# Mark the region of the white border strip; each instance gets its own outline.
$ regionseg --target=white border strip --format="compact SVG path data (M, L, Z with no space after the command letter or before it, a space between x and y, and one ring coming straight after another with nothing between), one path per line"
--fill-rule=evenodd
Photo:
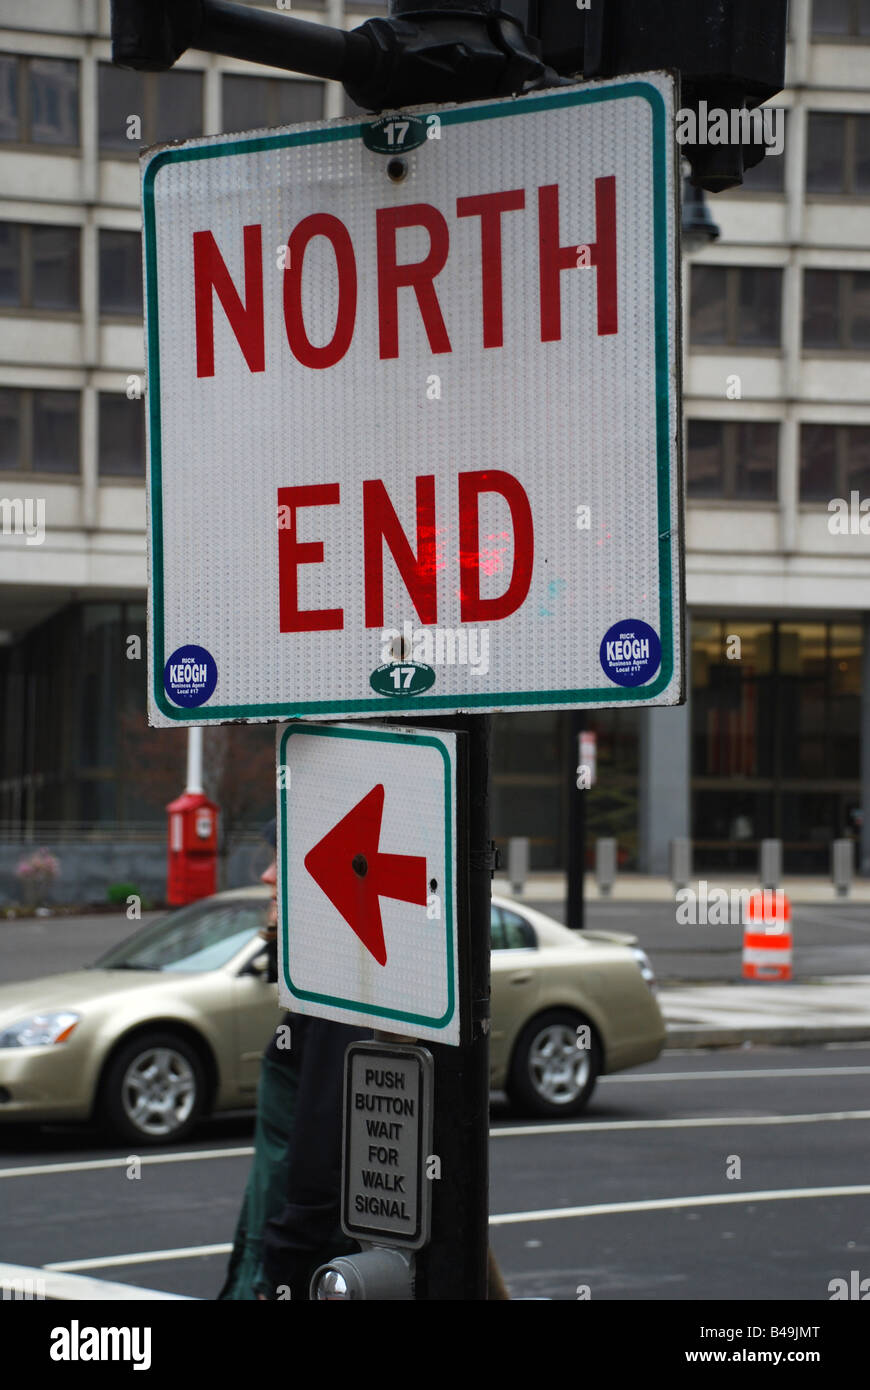
M52 1263L44 1266L46 1270L68 1272L94 1268L119 1267L187 1258L216 1256L229 1254L233 1247L231 1242L216 1244L151 1251L103 1257L96 1257Z
M500 1214L489 1216L489 1226L494 1227L583 1217L728 1205L748 1206L763 1202L860 1196L870 1196L870 1185L769 1190L737 1193L724 1193L600 1204ZM45 1266L45 1271L60 1270L67 1271L91 1268L121 1266L230 1253L232 1246L227 1243L86 1259ZM103 1284L93 1279L95 1287L128 1289L134 1286ZM136 1291L143 1297L178 1297L149 1292ZM116 1295L99 1293L94 1297L112 1297ZM40 1275L42 1271L20 1271Z
M66 1163L0 1168L0 1178L45 1175L127 1167L134 1162L140 1163L142 1167L163 1164L231 1157L251 1157L254 1152L253 1146L223 1149L194 1151L154 1155L148 1154L101 1160L90 1160Z
M734 1204L743 1205L773 1201L870 1195L870 1185L855 1186L788 1189L735 1193L724 1193L582 1206L502 1214L489 1217L489 1226L496 1226L590 1216Z
M737 1127L800 1124L841 1121L857 1121L870 1119L870 1110L787 1115L702 1117L633 1121L587 1122L580 1121L571 1123L511 1126L490 1130L490 1138L531 1135L667 1129Z
M0 1263L0 1286L12 1286L13 1291L2 1301L93 1301L97 1300L126 1301L198 1301L185 1296L133 1285L113 1282L56 1271L52 1266L32 1267ZM23 1283L43 1289L45 1293L38 1299L15 1299L14 1287Z

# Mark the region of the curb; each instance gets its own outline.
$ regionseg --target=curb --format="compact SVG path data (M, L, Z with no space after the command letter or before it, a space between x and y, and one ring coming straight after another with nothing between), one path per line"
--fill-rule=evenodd
M664 1049L691 1048L735 1047L744 1044L789 1046L824 1043L870 1041L870 1026L830 1025L751 1025L747 1026L689 1025L675 1023L668 1024Z

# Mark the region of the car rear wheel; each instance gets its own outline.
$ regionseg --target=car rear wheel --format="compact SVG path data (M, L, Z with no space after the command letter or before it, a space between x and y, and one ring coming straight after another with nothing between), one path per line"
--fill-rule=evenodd
M514 1105L524 1113L545 1117L575 1116L584 1109L592 1093L601 1068L601 1049L594 1031L583 1016L570 1010L551 1010L532 1019L522 1031L515 1047L507 1087L508 1094Z
M175 1142L188 1135L202 1114L205 1103L205 1073L193 1044L173 1034L155 1034L141 1035L122 1047L111 1061L102 1087L100 1113L104 1125L116 1137L139 1144L158 1144Z

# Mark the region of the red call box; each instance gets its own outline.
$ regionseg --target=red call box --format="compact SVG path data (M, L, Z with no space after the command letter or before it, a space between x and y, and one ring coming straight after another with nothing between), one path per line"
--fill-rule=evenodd
M167 805L168 818L168 851L167 902L172 906L181 906L217 892L218 805L201 793L186 792Z

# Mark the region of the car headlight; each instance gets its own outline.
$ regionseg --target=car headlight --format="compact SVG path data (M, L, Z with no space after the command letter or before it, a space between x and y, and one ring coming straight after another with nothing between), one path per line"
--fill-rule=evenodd
M34 1014L15 1023L0 1032L0 1048L41 1046L65 1042L71 1035L80 1020L80 1015L70 1011L55 1012Z
M631 949L640 969L643 979L653 993L656 991L656 980L652 964L646 953L641 949L637 947L632 947Z

